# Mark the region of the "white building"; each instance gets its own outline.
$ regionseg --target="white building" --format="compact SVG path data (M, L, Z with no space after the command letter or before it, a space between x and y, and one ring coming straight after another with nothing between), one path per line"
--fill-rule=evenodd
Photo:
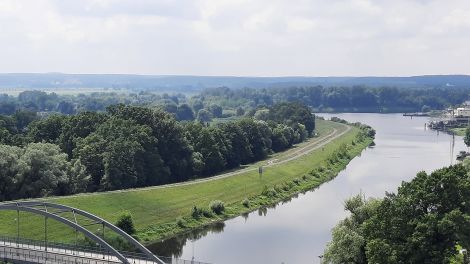
M454 117L470 117L470 108L456 108L454 112Z

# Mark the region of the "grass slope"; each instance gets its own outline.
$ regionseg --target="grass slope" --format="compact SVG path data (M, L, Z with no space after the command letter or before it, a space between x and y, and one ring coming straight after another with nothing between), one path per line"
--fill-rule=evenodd
M322 183L335 177L339 171L343 169L352 158L360 153L372 141L368 139L363 142L352 145L351 143L359 132L354 126L349 132L329 143L322 149L315 150L306 155L283 164L273 166L266 169L261 179L256 170L243 173L235 176L188 185L163 188L151 188L120 192L114 192L64 197L50 198L51 202L73 206L93 213L111 222L115 222L119 216L125 209L133 214L139 237L142 241L147 242L155 241L193 228L236 216L279 201L290 197L296 193L317 187ZM43 218L26 213L21 213L20 221L21 231L21 236L36 239L43 239L44 222ZM224 214L196 219L191 217L191 209L195 206L202 208L208 208L209 203L214 200L220 200L224 202L227 208ZM73 241L75 236L73 231L59 223L49 220L49 240L62 241ZM16 212L0 212L0 234L15 236L16 232ZM345 126L333 122L318 120L317 124L319 135L326 135L336 129L344 132ZM348 144L348 157L332 162L328 158L346 144ZM304 143L292 149L269 158L270 160L291 155L299 148L309 143ZM247 199L251 202L248 207L242 205L242 201ZM91 226L90 230L97 232L101 226ZM263 161L249 166L256 167L267 162Z

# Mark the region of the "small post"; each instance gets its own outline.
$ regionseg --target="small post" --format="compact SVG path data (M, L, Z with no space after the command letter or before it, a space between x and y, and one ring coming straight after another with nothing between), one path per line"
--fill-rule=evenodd
M262 178L263 171L263 167L261 165L258 170L260 178Z
M20 228L19 230L20 214L19 209L17 209L17 216L16 220L17 224L17 236L16 243L18 248L19 248L19 244Z

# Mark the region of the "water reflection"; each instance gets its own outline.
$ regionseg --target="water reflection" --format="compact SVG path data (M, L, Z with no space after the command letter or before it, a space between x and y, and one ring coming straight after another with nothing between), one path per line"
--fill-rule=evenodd
M186 245L188 241L195 241L201 238L206 236L210 233L216 234L224 231L225 226L225 222L217 222L201 228L195 229L183 234L177 236L152 245L148 247L152 252L157 252L161 256L172 256L176 258L181 258L182 256L183 249Z
M300 194L296 198L286 199L272 208L263 208L249 214L226 221L224 227L214 232L213 227L198 230L154 245L151 250L160 255L175 255L190 260L195 253L199 260L214 263L313 263L319 263L319 257L330 238L330 230L338 221L346 216L343 207L343 200L362 191L367 196L382 197L386 191L394 192L402 181L411 179L419 171L424 170L429 172L433 170L453 163L458 152L465 149L462 138L430 130L424 126L428 118L405 118L398 114L387 115L373 114L341 114L336 116L353 122L357 121L371 125L377 132L375 144L365 150L356 158L333 180L312 191Z

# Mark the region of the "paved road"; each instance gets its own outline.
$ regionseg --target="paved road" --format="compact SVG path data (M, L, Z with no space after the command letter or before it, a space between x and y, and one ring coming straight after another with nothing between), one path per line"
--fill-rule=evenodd
M275 166L294 160L312 152L313 151L323 147L327 144L349 132L351 130L351 126L343 124L337 123L345 128L341 131L335 128L330 133L311 140L308 144L299 148L295 148L287 151L288 155L283 155L278 158L256 163L261 165L264 167L270 167ZM155 186L140 188L119 190L113 191L89 193L85 193L68 196L66 197L83 196L89 196L106 194L111 193L120 193L151 190L179 186L183 186L201 183L229 177L252 171L258 170L258 166L248 165L250 167L230 172L224 173L210 177L177 183ZM39 198L33 200L45 200L50 201L56 199L61 199L65 197L50 197L46 198Z

